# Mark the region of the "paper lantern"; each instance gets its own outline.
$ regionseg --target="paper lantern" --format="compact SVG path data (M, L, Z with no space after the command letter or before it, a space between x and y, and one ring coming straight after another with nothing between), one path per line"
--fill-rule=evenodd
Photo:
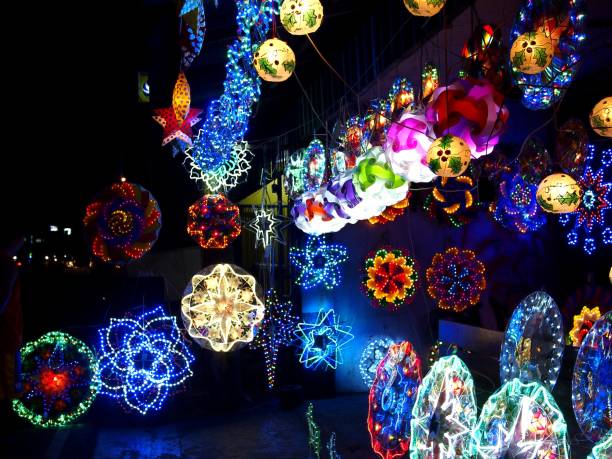
M270 82L281 82L287 80L291 75L295 67L295 56L293 51L284 41L274 38L264 41L258 48L254 55L254 62L255 68L259 76L264 80Z
M589 117L591 126L598 135L605 137L612 137L612 97L606 97L596 104L592 110Z
M284 0L280 9L280 19L283 26L291 35L304 35L312 33L318 30L321 24L323 17L323 6L319 0Z
M599 307L590 308L584 305L581 312L573 317L573 327L570 331L569 336L574 347L580 347L581 344L585 336L590 330L595 322L600 318L601 314Z
M241 232L239 208L230 201L223 195L218 194L216 195L205 195L189 207L188 212L188 216L187 233L204 249L225 249Z
M548 176L539 184L536 195L538 203L543 210L550 213L567 213L574 212L580 204L582 192L580 186L573 178L566 174L556 173Z
M427 152L427 162L431 170L437 175L444 177L456 177L462 174L467 168L470 162L471 156L471 152L469 146L461 138L451 135L446 135L435 140Z
M190 336L200 345L217 352L226 352L235 350L252 341L257 328L264 316L265 307L260 298L260 290L255 278L239 267L227 264L219 264L206 268L193 276L185 291L181 304L181 310L185 326Z
M510 55L511 63L514 69L526 74L533 75L543 72L552 62L554 48L551 38L544 32L536 31L525 33L519 36L514 42L511 48Z
M446 0L404 0L404 5L413 15L417 16L430 17L436 14L444 7Z

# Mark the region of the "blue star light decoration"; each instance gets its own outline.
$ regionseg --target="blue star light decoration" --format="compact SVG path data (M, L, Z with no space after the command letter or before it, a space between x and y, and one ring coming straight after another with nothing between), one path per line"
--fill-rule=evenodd
M144 415L151 410L159 410L173 388L181 384L193 374L189 366L194 360L193 355L182 341L175 317L165 315L163 309L159 306L134 318L111 319L109 326L99 330L100 343L99 350L99 377L101 384L100 393L122 401L130 408Z
M301 345L301 352L298 360L308 369L329 368L336 369L339 364L343 363L342 354L341 349L355 337L350 332L352 327L347 325L341 325L338 320L333 309L326 310L322 309L318 313L317 317L314 323L299 323L294 333L300 341Z
M612 207L611 198L612 183L605 180L612 180L612 172L610 168L612 161L612 148L605 149L598 155L594 146L589 144L589 151L586 161L586 166L582 176L577 180L583 192L581 202L576 212L560 215L560 223L570 228L567 237L568 244L572 246L578 246L581 241L583 249L586 254L591 255L597 250L598 245L612 246L612 224L609 211Z
M304 248L291 247L289 253L289 259L292 265L296 267L299 272L295 280L296 284L304 287L304 289L310 289L322 285L328 290L334 289L341 281L342 277L340 268L340 264L346 262L348 258L346 246L338 244L328 244L326 240L325 236L309 236Z

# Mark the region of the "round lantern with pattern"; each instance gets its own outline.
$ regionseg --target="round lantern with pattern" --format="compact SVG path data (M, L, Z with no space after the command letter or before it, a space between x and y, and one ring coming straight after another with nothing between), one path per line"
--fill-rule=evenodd
M292 74L295 67L295 55L291 48L284 41L274 38L262 42L254 55L254 65L258 74L263 80L271 82L281 82L287 80Z
M280 18L283 26L291 35L305 35L317 31L321 24L323 17L323 6L319 0L285 0L282 4L280 11Z
M514 42L511 49L510 54L511 63L514 69L523 73L531 75L541 73L551 64L554 50L552 40L543 32L532 31L520 35Z
M612 97L606 97L596 104L589 116L591 126L598 135L605 137L612 137Z
M444 7L446 0L404 0L404 5L413 15L418 16L430 17L436 14Z
M556 173L548 176L539 184L536 195L538 203L543 210L550 213L567 213L574 212L578 207L581 201L582 192L579 185L571 176L561 173Z
M471 156L471 152L469 146L461 138L451 135L446 135L435 140L427 152L427 163L432 172L443 177L456 177L462 174L467 168L470 162Z

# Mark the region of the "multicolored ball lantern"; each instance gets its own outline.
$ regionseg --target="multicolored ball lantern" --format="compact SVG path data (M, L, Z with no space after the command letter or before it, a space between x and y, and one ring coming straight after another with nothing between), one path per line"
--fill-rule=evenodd
M404 5L414 16L430 17L436 15L444 6L447 0L404 0Z
M438 307L442 309L451 309L457 312L461 312L478 302L482 291L486 288L485 267L483 263L476 258L476 254L472 251L451 247L443 253L437 253L433 258L431 266L426 270L426 277L429 285L427 291L432 298L438 301Z
M417 290L419 279L417 263L415 259L411 257L402 249L380 249L368 257L365 262L364 277L364 288L367 295L376 307L394 311L398 310L403 304L412 302Z
M323 19L323 6L319 0L283 0L280 10L280 19L282 24L286 31L293 35L304 35L316 32L319 28Z
M430 147L427 153L427 163L434 174L444 177L456 177L462 174L467 168L471 159L471 152L469 146L461 138L451 135L446 135L435 140Z
M595 322L601 317L601 313L599 307L597 306L590 308L587 306L583 306L581 312L573 317L573 326L569 333L569 337L573 346L579 348L583 340L586 335L590 330Z
M558 173L550 175L540 182L536 194L537 202L543 210L550 213L570 213L575 211L580 204L582 195L582 190L576 181L569 175L562 173Z
M287 80L294 71L296 63L295 55L291 48L283 41L276 38L265 40L254 53L254 65L257 72L261 79L270 82L281 82Z
M17 414L35 425L43 427L60 427L71 423L88 410L96 396L98 391L98 363L92 351L81 341L65 333L59 332L50 332L35 340L24 345L20 350L21 364L21 391L11 404Z
M535 31L522 34L514 41L510 51L510 59L514 70L531 75L537 74L542 72L551 64L554 50L551 38L543 31Z
M105 262L120 264L136 260L140 258L151 249L157 240L161 226L161 213L157 202L148 190L138 185L127 182L123 182L114 184L97 195L93 202L88 205L84 219L85 235L91 247L93 254Z
M378 336L369 339L361 354L359 365L360 373L365 386L369 389L371 387L376 376L377 369L380 363L386 355L391 345L395 344L394 340L387 336Z
M606 97L597 103L590 113L589 117L590 125L597 134L604 137L612 137L612 97Z
M241 232L239 208L233 204L224 196L220 194L214 194L212 195L205 195L189 207L188 212L188 216L187 233L204 249L225 249Z

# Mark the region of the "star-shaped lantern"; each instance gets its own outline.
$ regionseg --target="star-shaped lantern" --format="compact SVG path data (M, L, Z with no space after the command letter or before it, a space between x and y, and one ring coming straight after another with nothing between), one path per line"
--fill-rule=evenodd
M321 309L318 313L317 317L314 323L299 323L294 333L301 340L301 351L299 360L307 369L316 369L320 367L336 369L338 364L343 362L341 350L347 343L351 341L354 337L350 332L352 327L345 325L340 325L333 309L327 310Z
M309 236L307 240L306 245L303 249L295 247L290 247L289 257L290 261L299 271L295 283L309 289L320 285L324 285L326 289L331 290L339 284L341 280L340 264L346 262L348 258L346 247L338 244L328 244L324 236Z
M235 350L244 344L252 341L256 330L264 316L264 305L257 294L258 287L255 278L236 266L225 264L220 264L207 268L193 277L182 300L182 315L189 334L197 342L203 346L218 352L226 352Z

